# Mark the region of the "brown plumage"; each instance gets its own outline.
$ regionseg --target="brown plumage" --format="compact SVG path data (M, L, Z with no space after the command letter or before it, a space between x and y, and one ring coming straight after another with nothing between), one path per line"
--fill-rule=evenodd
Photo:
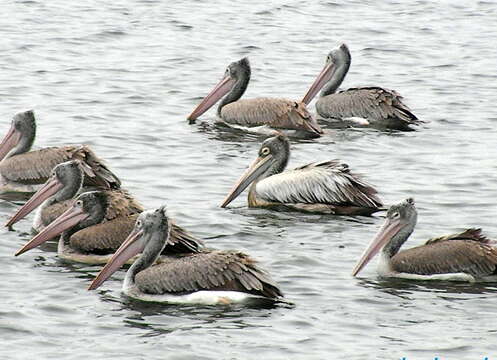
M139 290L145 293L153 294L194 292L201 290L228 291L239 291L270 298L282 297L282 294L277 285L264 271L257 267L254 260L247 255L237 251L204 251L200 253L166 258L161 263L140 271L135 277L135 283Z
M283 130L297 130L295 134L306 136L317 137L323 132L316 120L309 112L304 103L278 98L270 98L264 97L245 100L240 100L244 93L250 80L251 74L250 64L247 57L230 64L226 70L225 76L217 86L212 90L189 116L189 120L193 121L200 116L222 98L217 113L220 119L227 124L239 125L247 128L262 126L268 126L272 128Z
M131 231L138 216L143 210L141 206L123 190L116 190L112 191L95 191L85 192L79 195L65 212L42 230L15 255L19 255L61 234L59 241L58 252L59 256L66 259L84 263L95 264L107 262L110 254L114 252L128 236ZM172 253L198 252L202 246L202 242L180 227L171 222L171 234L169 243L165 247L165 251ZM112 206L114 210L107 210Z
M41 224L43 227L48 225L61 215L72 205L74 201L73 199L69 199L64 201L55 203L51 205L45 207L40 210L40 216ZM40 231L41 227L34 230Z
M468 229L463 232L455 234L444 236L429 240L423 245L405 250L399 252L391 258L391 269L397 272L410 273L424 275L454 273L466 273L478 278L497 274L497 250L489 244L489 240L481 234L481 229Z
M91 170L92 176L85 172L85 185L98 185L102 184L102 179L109 183L111 187L117 188L121 185L120 181L95 154L88 146L84 145L79 146L75 145L69 145L67 146L46 148L39 150L27 152L4 159L0 164L0 174L9 181L31 184L42 184L49 178L53 168L58 164L71 160L79 160L85 163L87 167Z
M106 210L105 217L106 221L112 220L119 217L124 217L142 212L144 208L128 191L121 188L122 189L102 190L107 196L109 203ZM42 226L46 226L52 222L71 206L75 200L70 199L51 204L42 208L40 212L40 218ZM94 190L100 190L97 188L85 188L80 192L84 192ZM41 229L37 229L38 232Z
M131 215L120 216L80 230L71 235L69 241L70 247L80 252L88 254L109 254L114 252L123 242L133 229L135 223L139 213L138 212ZM165 248L164 253L188 253L192 251L192 245L200 241L183 228L172 222L170 238L168 243Z
M249 127L267 125L276 129L291 129L296 130L303 129L306 123L313 118L303 103L279 98L256 98L252 99L239 100L225 105L221 110L221 119L228 123Z

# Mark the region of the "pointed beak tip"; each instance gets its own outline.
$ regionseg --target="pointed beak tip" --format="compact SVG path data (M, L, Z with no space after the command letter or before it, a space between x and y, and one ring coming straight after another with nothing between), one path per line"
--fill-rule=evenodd
M95 288L93 284L90 284L87 289L87 291L91 291L96 289Z

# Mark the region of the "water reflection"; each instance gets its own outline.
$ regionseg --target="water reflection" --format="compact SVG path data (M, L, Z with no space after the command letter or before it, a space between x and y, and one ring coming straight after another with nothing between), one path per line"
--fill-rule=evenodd
M483 283L479 282L475 283L447 281L415 281L406 279L392 278L378 278L373 280L369 279L360 279L357 284L366 288L373 288L382 292L399 297L403 297L407 294L412 294L416 292L424 292L442 294L462 294L478 294L478 295L495 293L497 290L497 283ZM465 299L464 297L460 299Z

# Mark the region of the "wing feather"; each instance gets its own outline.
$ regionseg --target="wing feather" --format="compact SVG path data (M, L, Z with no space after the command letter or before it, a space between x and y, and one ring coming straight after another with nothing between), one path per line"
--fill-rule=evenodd
M0 164L0 173L6 178L11 181L27 183L44 183L49 177L53 168L60 163L71 160L74 153L78 148L75 146L64 146L62 147L50 147L13 156L5 159Z
M352 117L358 117L374 121L384 121L391 120L400 121L404 126L411 125L418 125L423 122L416 117L402 101L403 98L395 91L377 87L361 87L359 88L352 88L320 98L316 105L317 110L320 115L324 117L342 119Z
M257 267L254 261L249 256L239 252L229 251L204 251L200 253L183 256L171 257L169 261L148 268L138 273L135 278L135 283L142 292L155 294L192 292L202 290L228 290L241 291L273 298L281 297L282 293L273 280L265 281L269 277Z
M58 147L50 147L13 156L3 160L0 164L0 173L6 178L11 181L26 183L44 183L49 177L54 167L59 164L71 160L80 160L85 166L85 184L90 185L96 185L108 188L119 188L121 183L118 177L111 172L101 159L97 157L93 151L86 145L70 145Z
M85 253L100 254L105 254L115 252L124 241L133 229L139 213L118 217L78 231L70 236L70 246L73 248ZM164 254L189 253L199 252L203 245L202 241L196 238L184 229L177 225L173 221L170 235L168 243L163 251Z
M106 220L111 220L120 217L128 216L134 214L141 213L144 209L142 205L125 189L117 189L113 190L106 190L105 193L107 197L109 204L108 204L105 216Z
M436 241L400 252L393 257L391 263L393 271L418 274L423 275L455 273L466 273L476 277L482 277L491 275L495 273L497 268L497 249L485 243L472 240L465 240L452 239Z
M241 100L225 105L221 111L221 116L224 121L248 127L268 125L274 128L293 129L302 129L305 122L312 122L312 116L303 103L279 98L256 98L254 99L247 99Z
M337 160L323 162L313 163L274 175L259 181L256 185L257 196L266 201L290 204L300 203L313 204L320 203L324 204L349 206L372 207L376 208L383 205L377 196L377 191L358 176L350 172L347 165Z

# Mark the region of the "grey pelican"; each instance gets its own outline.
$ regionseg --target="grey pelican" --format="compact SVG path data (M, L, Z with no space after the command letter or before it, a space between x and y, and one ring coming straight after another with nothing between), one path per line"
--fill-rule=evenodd
M413 198L408 198L401 203L391 206L387 213L385 222L364 253L352 272L355 277L371 259L381 250L381 259L377 270L381 276L420 280L477 281L497 281L497 249L491 246L492 242L483 236L480 229L468 229L460 233L434 238L422 245L398 252L400 248L413 231L417 220L417 213Z
M40 231L58 217L72 205L74 199L78 193L82 191L84 176L92 176L92 174L88 174L88 170L82 162L78 160L72 160L55 165L50 177L42 187L21 207L17 211L4 226L11 227L16 223L38 207L38 210L33 222L33 229L36 233ZM139 213L143 210L142 206L135 200L124 189L111 189L111 184L106 183L104 179L100 179L104 182L99 186L86 187L85 191L94 190L100 190L109 192L109 197L112 201L107 210L106 220L112 220L121 209L126 209L129 214Z
M334 49L327 55L325 66L302 100L307 106L322 87L323 89L316 105L317 112L321 117L355 121L362 125L370 125L374 127L408 131L413 130L410 125L418 125L423 122L417 118L402 101L402 97L397 92L379 87L366 87L350 88L337 93L336 91L343 81L349 69L351 62L351 56L348 48L344 43Z
M281 300L283 295L277 285L266 272L257 267L254 260L247 255L237 251L204 251L187 255L171 256L161 259L161 264L153 265L170 239L171 222L166 213L165 206L155 210L149 210L142 213L137 220L133 231L90 285L89 290L96 289L130 258L141 252L142 254L127 271L123 285L123 292L130 297L146 301L174 303L207 304L222 304L243 302L254 298L267 299L277 301Z
M251 71L247 57L230 64L227 68L223 78L195 109L187 119L192 122L204 113L220 99L226 95L219 105L217 111L217 115L224 123L246 127L267 126L276 129L286 129L302 131L307 135L317 137L323 132L316 120L308 111L304 103L278 98L258 98L246 100L239 100L246 90L250 79Z
M113 191L91 191L80 194L70 207L56 219L47 226L15 254L17 256L61 234L58 244L58 256L67 260L91 264L99 264L106 263L114 251L121 245L133 228L135 221L143 209L132 200L127 194L122 195ZM173 224L171 237L167 251L172 252L183 252L196 251L201 246L201 242L177 225ZM117 202L122 206L115 206Z
M46 181L55 165L73 159L79 159L93 176L85 176L85 185L103 185L101 180L113 187L120 187L120 181L93 152L87 145L73 145L58 147L50 147L29 152L35 139L36 129L36 124L33 111L27 111L15 115L10 129L0 145L0 198L17 200L33 193Z
M290 155L290 146L288 138L283 135L279 135L266 139L261 145L258 156L236 183L220 207L225 207L232 201L247 187L252 183L248 196L248 203L250 207L272 207L283 206L290 209L303 211L341 215L369 215L380 210L382 203L376 195L377 191L372 187L350 171L348 165L336 160L312 163L290 170L285 171Z

